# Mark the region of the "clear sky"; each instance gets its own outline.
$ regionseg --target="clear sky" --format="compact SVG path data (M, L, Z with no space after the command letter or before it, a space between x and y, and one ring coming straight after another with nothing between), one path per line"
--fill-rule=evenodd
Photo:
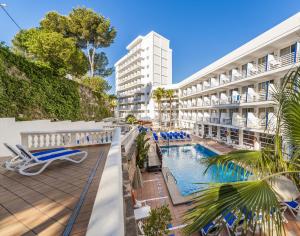
M8 5L7 9L22 28L36 27L47 11L55 10L62 14L68 14L73 7L84 6L91 8L109 18L116 28L118 33L115 42L110 48L105 50L112 65L122 56L126 53L126 47L136 36L146 34L153 29L170 40L173 51L173 82L179 82L212 62L296 13L300 10L300 0L253 0L249 1L243 0L83 0L79 1L71 0L0 0L0 2ZM1 9L0 14L0 41L5 41L8 45L18 30ZM114 86L114 75L107 79Z

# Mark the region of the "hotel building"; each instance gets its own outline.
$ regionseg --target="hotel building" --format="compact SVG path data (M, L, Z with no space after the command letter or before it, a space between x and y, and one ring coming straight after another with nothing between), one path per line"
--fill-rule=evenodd
M118 101L117 115L121 118L126 118L127 115L131 114L135 115L136 118L146 120L154 119L154 101L151 99L154 88L160 86L172 84L172 51L169 46L169 40L153 31L144 36L139 36L130 43L126 48L129 52L127 54L115 63L116 79L116 90Z
M272 95L275 88L281 85L283 76L292 69L300 65L299 51L300 33L300 13L298 13L216 61L177 84L167 85L177 91L177 99L174 104L178 110L175 123L181 128L190 129L193 133L202 137L209 137L230 144L245 148L252 148L256 149L271 142L275 127L277 107ZM167 109L165 109L166 116L161 116L165 119L168 119ZM172 81L170 77L166 82ZM119 79L117 76L117 84ZM147 97L151 102L151 98ZM145 111L141 108L141 112Z

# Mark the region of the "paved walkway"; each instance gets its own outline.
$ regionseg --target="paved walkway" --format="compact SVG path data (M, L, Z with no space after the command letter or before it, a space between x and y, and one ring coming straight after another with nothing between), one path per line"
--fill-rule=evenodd
M104 154L97 169L96 174L89 189L80 211L72 228L71 235L85 235L96 194L109 148L109 144L81 149L88 151L88 158L79 164L63 161L57 161L51 164L44 172L37 176L27 177L13 172L7 171L0 166L0 235L6 236L15 235L61 235L64 230L73 211L78 202L80 196L90 174L102 152ZM5 161L2 158L1 162Z

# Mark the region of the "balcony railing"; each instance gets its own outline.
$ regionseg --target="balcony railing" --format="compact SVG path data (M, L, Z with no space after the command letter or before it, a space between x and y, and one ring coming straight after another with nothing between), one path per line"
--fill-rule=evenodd
M203 86L203 90L201 91L209 89L213 87L218 87L228 83L248 78L252 76L254 76L265 73L265 72L274 70L300 62L300 58L299 55L295 55L295 53L291 53L280 57L274 57L267 62L256 65L254 64L248 63L248 66L247 71L239 72L238 71L227 80L223 79L220 80L220 84L217 86L212 86L208 83L204 83ZM197 93L183 93L183 97L187 96L191 96Z

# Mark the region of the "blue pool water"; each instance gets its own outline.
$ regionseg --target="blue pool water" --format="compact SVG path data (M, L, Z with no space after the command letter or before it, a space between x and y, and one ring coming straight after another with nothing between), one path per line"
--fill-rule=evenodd
M228 168L227 170L221 168L217 166L212 166L204 176L204 172L207 167L201 163L200 159L204 158L208 158L217 154L214 152L198 144L196 145L172 146L166 146L160 147L163 155L163 162L162 160L163 167L168 167L176 179L178 188L183 196L188 195L196 191L206 187L205 185L194 184L197 183L225 182L232 182L245 179L245 177L237 174L237 172L233 169Z

